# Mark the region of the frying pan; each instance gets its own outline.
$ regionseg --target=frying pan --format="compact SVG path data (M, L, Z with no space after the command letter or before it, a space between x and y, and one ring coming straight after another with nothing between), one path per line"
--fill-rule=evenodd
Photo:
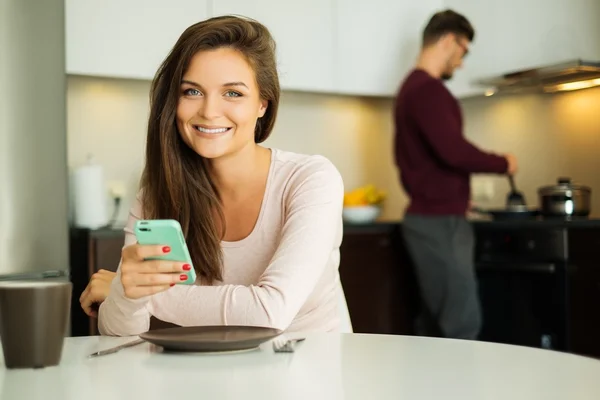
M489 215L495 220L521 220L534 218L540 215L540 210L535 208L531 208L526 205L524 195L516 189L513 176L508 174L508 177L511 189L507 196L506 203L506 207L501 209L483 209L475 207L471 210L477 213Z
M534 209L530 208L525 205L514 205L512 206L507 206L506 208L498 209L490 209L472 208L472 211L477 213L489 215L495 220L520 220L531 219L536 217L540 215L540 211L538 209Z

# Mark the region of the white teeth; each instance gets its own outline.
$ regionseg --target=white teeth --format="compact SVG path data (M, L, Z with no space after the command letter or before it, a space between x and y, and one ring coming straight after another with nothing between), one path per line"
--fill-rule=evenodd
M213 134L226 132L229 128L222 128L208 129L197 126L195 126L196 129L201 132L206 133Z

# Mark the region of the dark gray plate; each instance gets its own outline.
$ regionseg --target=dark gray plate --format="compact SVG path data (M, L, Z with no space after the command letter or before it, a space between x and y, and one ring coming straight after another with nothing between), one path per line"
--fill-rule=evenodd
M138 336L143 339L158 346L162 346L165 350L174 351L213 352L218 352L244 350L255 348L261 344L283 333L282 331L270 328L246 326L199 326L197 327L181 327L153 330L144 333Z

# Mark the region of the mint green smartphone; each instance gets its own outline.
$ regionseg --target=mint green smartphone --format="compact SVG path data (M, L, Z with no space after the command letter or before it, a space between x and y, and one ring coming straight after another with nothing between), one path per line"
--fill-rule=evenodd
M134 231L136 237L139 244L144 245L163 245L170 246L171 251L162 256L151 257L147 259L158 259L176 261L188 263L192 267L190 271L182 271L182 274L186 274L188 279L178 283L190 285L195 283L196 275L184 236L179 222L175 220L139 220L135 222Z

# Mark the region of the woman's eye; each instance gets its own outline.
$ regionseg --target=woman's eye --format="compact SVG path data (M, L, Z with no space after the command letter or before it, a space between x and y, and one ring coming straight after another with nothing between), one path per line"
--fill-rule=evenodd
M229 90L231 91L228 91L224 94L228 97L240 97L241 95L240 93L233 91Z
M197 96L201 94L199 90L197 89L189 88L191 89L187 89L183 91L184 95L193 96Z

